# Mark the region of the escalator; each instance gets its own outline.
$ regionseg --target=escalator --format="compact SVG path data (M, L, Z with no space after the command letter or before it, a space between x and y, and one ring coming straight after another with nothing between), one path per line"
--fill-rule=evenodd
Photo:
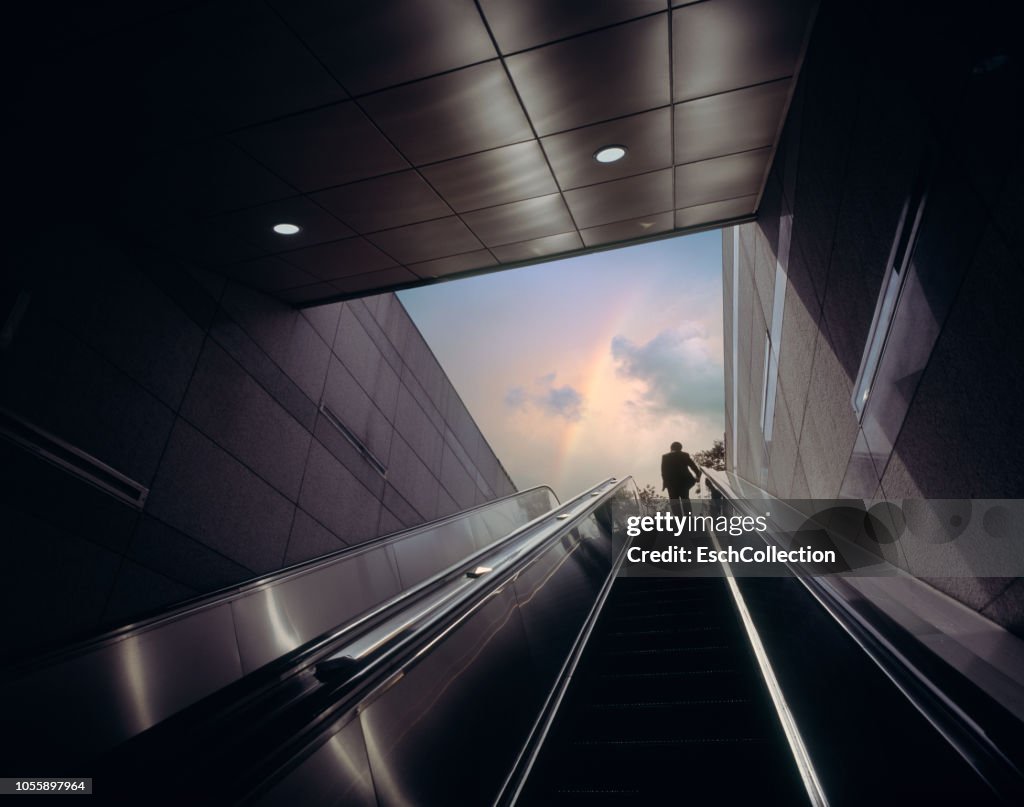
M900 674L864 652L869 647L795 580L739 581L729 577L633 577L625 568L625 519L641 510L630 478L605 481L561 504L546 488L529 491L196 602L8 672L0 695L11 735L20 739L6 763L42 775L65 775L69 768L94 776L94 793L123 803L305 805L668 804L902 804L921 793L952 794L965 804L1014 803L1020 779L997 747L1011 745L1014 727L975 710L965 725L980 729L971 740L948 729L909 685L891 686ZM823 692L839 706L805 697ZM763 645L754 622L770 628ZM789 611L806 617L788 628ZM782 663L778 681L769 658Z
M574 682L519 804L673 804L685 799L687 804L807 803L808 797L724 579L623 578L615 584L578 667Z

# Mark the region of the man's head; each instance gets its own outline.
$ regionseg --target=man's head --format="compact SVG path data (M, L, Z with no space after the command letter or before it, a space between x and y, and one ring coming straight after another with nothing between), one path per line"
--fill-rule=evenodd
M682 444L677 441L671 444L670 449L672 452L682 451Z

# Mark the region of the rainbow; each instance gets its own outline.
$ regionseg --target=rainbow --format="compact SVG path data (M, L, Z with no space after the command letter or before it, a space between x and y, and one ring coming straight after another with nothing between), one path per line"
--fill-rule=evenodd
M611 382L614 378L613 361L610 349L612 339L623 331L623 326L636 309L636 305L645 294L639 289L634 289L620 297L620 304L611 312L605 315L608 324L603 337L583 364L582 370L577 377L582 379L577 387L584 399L584 415L581 420L568 422L563 432L556 452L553 469L553 484L557 490L566 495L573 495L579 491L564 490L565 473L580 441L588 426L586 407L595 401L610 401L617 395L621 397L621 388ZM628 473L630 469L609 468L606 473ZM605 471L596 469L595 484Z

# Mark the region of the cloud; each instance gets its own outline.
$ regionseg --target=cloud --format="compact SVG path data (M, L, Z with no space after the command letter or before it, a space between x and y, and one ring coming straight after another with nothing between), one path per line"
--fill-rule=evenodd
M507 392L504 399L506 404L510 407L516 409L525 409L528 404L529 397L525 388L521 386L511 387Z
M521 385L509 388L504 397L506 405L514 409L524 411L532 406L547 415L575 422L583 417L584 399L581 393L570 385L555 386L556 373L552 372L537 379L530 390Z
M704 329L696 323L685 323L678 328L662 331L647 343L638 345L623 335L616 335L611 342L611 354L617 365L617 371L620 376L642 382L643 388L637 400L626 402L630 409L651 416L666 416L681 414L692 416L721 415L724 407L724 387L722 363L710 347L710 342Z
M561 387L549 389L539 398L538 402L543 410L550 414L559 416L571 421L577 421L581 419L582 415L583 396L571 386L566 385Z

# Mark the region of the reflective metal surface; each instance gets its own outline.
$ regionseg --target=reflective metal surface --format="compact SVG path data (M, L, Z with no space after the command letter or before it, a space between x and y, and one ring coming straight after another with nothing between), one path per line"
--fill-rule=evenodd
M613 570L613 531L625 515L637 513L638 504L632 479L618 483L607 481L596 491L576 497L530 530L488 556L489 572L481 578L462 580L462 592L483 584L483 598L467 610L451 598L449 624L400 667L387 667L387 674L358 707L377 798L381 805L488 804L495 800L534 729L535 721L570 657ZM303 765L290 775L297 778L321 775L317 769ZM288 792L304 792L302 784L287 784ZM321 748L310 759L325 753Z
M238 679L242 673L229 604L223 604L186 615L149 631L110 641L6 684L1 695L6 728L19 742L9 750L12 764L22 757L35 763L42 759L58 761L109 747L144 730L196 700Z
M370 545L313 561L150 621L122 629L37 663L9 677L0 697L6 727L20 738L28 759L78 759L99 753L146 729L257 668L346 623L552 509L558 502L549 488L537 488L474 508L435 523L408 530Z
M324 805L377 807L377 802L362 733L358 720L352 719L342 729L302 762L295 771L253 802L258 805L277 805L318 807Z
M580 531L575 530L550 548L516 579L515 590L520 606L520 612L532 657L542 683L550 687L568 655L579 630L610 570L610 551L611 535L602 536L592 515ZM586 535L595 535L599 541L587 540Z
M541 697L541 688L532 667L512 588L506 587L432 648L402 679L362 711L360 718L380 805L488 804L518 750L518 740L528 728Z
M359 615L373 606L398 594L402 587L386 555L392 547L382 547L376 550L360 554L343 563L337 563L293 577L277 585L268 586L236 599L231 603L243 671L250 672Z

